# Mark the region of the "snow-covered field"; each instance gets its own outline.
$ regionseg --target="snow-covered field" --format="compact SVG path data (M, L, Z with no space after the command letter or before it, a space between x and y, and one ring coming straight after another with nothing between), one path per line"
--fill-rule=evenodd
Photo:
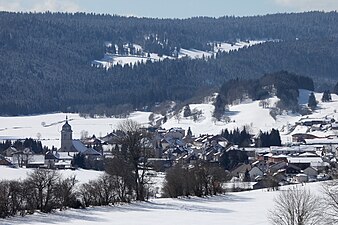
M69 210L52 214L43 214L37 213L31 216L10 218L5 220L0 220L0 224L32 224L36 225L49 224L69 224L73 225L100 224L135 224L139 225L146 224L185 224L202 225L206 224L239 225L268 225L267 215L273 204L273 199L279 192L269 192L265 190L236 193L231 193L221 196L205 198L173 199L152 199L148 202L141 203L137 202L127 205L104 207L97 207L80 210ZM231 122L216 122L212 117L213 105L209 103L190 105L191 110L202 110L202 115L195 123L192 118L183 118L183 111L182 116L178 121L176 116L169 117L163 128L180 127L186 128L191 127L193 134L197 135L205 133L217 134L224 128L232 129L238 127L247 126L254 132L275 128L284 130L282 134L285 141L293 133L303 128L299 127L290 133L286 127L299 120L302 116L284 113L275 120L270 116L268 108L263 108L259 105L259 101L248 101L241 104L230 106L228 116ZM44 145L60 146L59 139L61 127L65 120L66 114L58 113L57 114L17 117L0 117L0 139L13 139L30 137L35 138L39 136ZM82 131L88 131L88 135L102 136L116 128L125 119L107 118L83 118L76 114L67 114L74 133L74 138L80 138ZM337 119L338 96L332 94L332 102L320 103L322 93L317 93L315 98L319 101L318 108L310 118L321 118L328 116ZM75 175L81 184L98 177L102 172L79 170L74 171L66 170L61 172L64 177ZM0 167L0 179L24 179L31 170ZM150 113L142 112L134 112L129 118L147 126ZM315 193L320 194L321 185L317 183L309 183L304 186ZM309 92L302 90L298 101L306 105ZM269 100L271 107L276 101L276 97Z
M167 129L173 127L181 127L187 130L190 126L193 134L197 136L200 134L219 134L221 130L227 128L229 131L237 128L241 129L245 126L251 133L256 134L260 131L270 131L272 128L281 130L281 136L283 144L292 140L291 134L297 133L298 129L302 129L301 125L292 131L288 128L293 125L302 118L321 118L328 117L338 119L338 95L332 94L332 102L321 102L322 93L315 93L315 96L318 102L318 106L312 115L302 116L299 114L295 114L288 112L283 112L282 115L277 116L276 121L270 114L270 108L263 108L258 101L251 101L243 102L237 105L233 105L229 106L229 111L227 114L231 122L216 121L212 116L214 107L211 103L203 104L191 104L190 106L191 110L202 110L203 114L200 119L194 122L192 118L183 118L183 110L179 120L174 115L162 126ZM300 90L299 104L307 104L308 97L311 92L306 90ZM332 131L316 131L316 135L322 136L324 137L332 133ZM274 107L278 99L275 97L269 99L269 107Z
M161 61L165 59L175 59L175 57L166 55L161 56L161 57L154 53L149 53L149 57L137 55L115 55L107 53L101 60L94 60L92 63L93 66L103 67L107 69L114 66L118 65L118 64L123 66L126 65L133 65L137 63L144 63L148 60L153 61L151 62ZM187 49L181 48L178 54L178 58L187 57L194 59L209 58L214 55L219 51L224 52L228 52L238 50L245 47L248 47L266 42L264 41L259 41L253 40L255 41L249 41L245 42L241 41L233 44L224 42L220 42L214 47L214 51L203 51L195 49ZM139 45L133 44L134 47L142 52L142 47Z
M67 116L72 127L74 139L81 139L81 133L88 132L88 136L95 135L98 137L104 136L109 133L114 129L116 129L119 123L127 119L111 118L84 118L76 114L55 113L57 114L51 114L32 116L8 117L0 117L0 140L9 139L15 140L16 139L32 138L41 140L43 145L50 146L60 147L60 132ZM144 112L136 112L131 114L129 118L136 121L141 124L147 123L150 113Z
M51 224L88 225L95 224L106 225L110 224L129 225L174 225L203 225L207 224L220 225L268 225L270 224L267 218L269 210L273 208L273 199L280 192L269 192L265 190L255 190L255 191L236 193L229 193L221 196L201 198L196 197L180 199L152 199L148 202L135 202L131 204L105 207L98 207L76 210L73 209L51 214L42 214L38 213L24 217L16 217L3 220L0 219L0 224L6 225L17 224L29 224L36 225ZM301 188L305 188L315 194L320 195L321 187L320 183L310 183Z
M186 130L190 127L195 136L202 134L219 134L221 130L226 128L230 130L245 127L255 134L260 130L267 131L273 128L281 130L282 139L284 143L290 141L292 134L300 131L304 128L299 126L292 131L288 128L303 117L298 114L285 113L279 116L274 120L269 113L270 109L261 107L258 101L248 101L237 105L230 106L227 115L231 122L225 122L217 121L211 116L214 108L211 102L200 104L190 104L191 110L202 110L202 115L195 122L192 117L184 118L182 109L180 119L174 116L169 116L167 121L162 127L168 129L175 127L181 127ZM43 145L50 146L60 147L60 131L67 114L73 131L73 139L81 139L81 133L88 132L88 136L95 135L100 138L115 129L125 119L113 118L85 118L81 117L77 114L71 114L58 113L52 114L32 116L10 117L0 117L0 140L29 138L40 139ZM332 93L332 102L321 103L322 93L315 93L316 99L319 101L318 108L312 115L309 115L310 118L322 118L327 116L338 119L338 96ZM150 113L148 112L135 112L130 115L129 119L134 120L144 126L148 126ZM299 101L302 104L307 103L309 91L301 90ZM278 100L276 97L269 99L271 108ZM315 134L325 136L329 132L318 132Z
M99 171L79 169L75 170L60 170L58 171L62 178L67 178L72 176L76 176L76 180L78 181L78 184L81 184L89 182L91 180L96 180L99 176L103 174L105 172ZM11 168L4 166L0 166L0 180L23 180L27 178L28 174L32 173L35 169L21 168Z

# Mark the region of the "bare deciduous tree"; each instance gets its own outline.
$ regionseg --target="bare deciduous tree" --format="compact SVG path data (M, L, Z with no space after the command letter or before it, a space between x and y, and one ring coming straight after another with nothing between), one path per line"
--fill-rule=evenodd
M116 192L117 196L117 200L123 202L130 202L130 201L132 197L132 193L134 182L134 175L132 171L133 171L131 166L119 153L115 153L115 154L114 158L111 158L105 159L105 170L111 177L111 178L115 184Z
M49 212L53 209L56 208L56 198L54 194L56 185L59 179L59 174L54 170L53 170L36 169L35 171L29 174L27 180L28 188L35 192L36 201L37 207L42 212Z
M64 209L70 206L74 207L75 208L79 207L79 204L76 198L75 185L77 182L76 177L75 175L64 179L60 179L56 185L55 192L55 193L60 210Z
M324 201L325 209L324 214L328 225L329 224L338 224L338 180L331 180L333 181L326 182L322 185L324 193Z
M150 144L148 135L141 127L137 122L130 120L126 120L118 126L118 129L122 131L125 134L120 138L121 150L121 154L129 165L130 165L134 176L134 185L136 196L136 200L145 200L147 189L146 191L147 184L149 181L145 175L147 170L147 159L151 154L152 148L148 145Z
M275 205L274 209L269 212L269 219L272 225L317 225L322 224L322 212L319 199L306 190L299 189L295 187L281 192L275 199Z

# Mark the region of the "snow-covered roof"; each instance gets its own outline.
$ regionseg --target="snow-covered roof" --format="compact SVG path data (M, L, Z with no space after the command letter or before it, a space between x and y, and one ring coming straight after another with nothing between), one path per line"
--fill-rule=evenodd
M80 140L73 140L72 142L74 147L79 153L87 155L101 155L100 153L95 150L91 148L87 148Z
M318 157L288 157L287 159L289 163L321 163L323 162L322 158Z
M59 159L62 160L72 160L74 156L75 154L76 156L77 152L58 152Z
M32 164L44 164L45 162L45 155L31 155L29 158L29 162L27 163Z
M286 158L289 156L282 154L278 155L273 155L272 158Z
M300 153L299 157L318 157L318 155L314 153L306 152L301 154Z
M316 145L321 144L325 145L330 144L338 144L338 138L332 139L328 139L325 138L321 139L305 139L305 143L311 145Z

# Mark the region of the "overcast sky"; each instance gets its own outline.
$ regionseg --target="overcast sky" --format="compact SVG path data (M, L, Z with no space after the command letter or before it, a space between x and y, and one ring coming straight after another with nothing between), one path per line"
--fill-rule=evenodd
M298 12L314 10L329 11L338 10L338 0L0 0L0 11L32 11L41 12L46 11L79 12L77 11L85 12L106 13L130 16L147 17L172 18L184 18L196 16L206 16L217 17L227 15L243 16L256 15L262 15L270 13L285 12Z

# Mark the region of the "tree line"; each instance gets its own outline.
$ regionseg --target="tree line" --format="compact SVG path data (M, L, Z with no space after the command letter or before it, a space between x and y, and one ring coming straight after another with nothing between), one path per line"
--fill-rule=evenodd
M162 102L166 100L183 101L208 93L227 80L238 78L251 79L259 77L266 73L284 70L313 77L318 87L332 88L332 80L336 83L337 59L337 45L336 37L338 32L336 27L337 13L325 13L317 12L294 14L281 14L251 17L230 17L212 18L200 17L181 20L137 18L79 13L12 13L0 12L0 19L0 48L2 53L0 57L1 78L0 85L0 114L5 115L17 115L60 111L67 112L78 112L90 115L99 114L108 116L125 113L137 109L151 108L156 102ZM138 43L147 50L157 51L156 40L166 43L165 51L183 47L204 50L210 49L210 41L226 41L234 43L238 39L244 40L265 38L277 40L226 54L219 53L217 57L207 61L202 59L198 60L184 59L175 61L167 60L162 62L122 66L117 66L107 71L90 67L90 61L102 57L106 49L103 43L108 40L119 45L126 43Z
M27 138L23 140L17 140L12 142L11 140L7 140L2 142L0 142L0 154L1 154L6 150L11 147L13 147L18 150L21 151L25 149L25 148L29 148L34 154L45 154L49 149L49 148L45 146L43 148L41 141L32 139L33 138Z
M314 90L314 83L311 78L294 74L286 71L274 72L276 73L267 74L257 79L238 79L238 78L229 80L223 83L219 90L219 94L216 98L214 105L215 107L213 115L216 119L221 120L227 110L226 106L248 99L257 100L264 100L271 97L276 96L280 99L276 107L281 110L291 110L295 112L302 111L298 103L299 89ZM262 107L274 107L276 106L269 106L268 102L262 102Z

